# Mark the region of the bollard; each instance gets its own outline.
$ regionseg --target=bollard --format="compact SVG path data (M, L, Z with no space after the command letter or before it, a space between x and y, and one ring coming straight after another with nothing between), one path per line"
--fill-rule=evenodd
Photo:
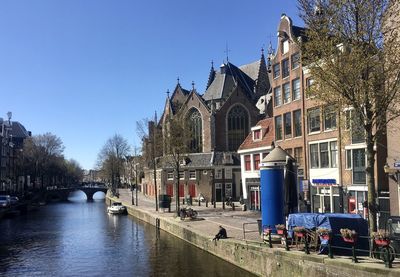
M333 259L333 253L331 245L331 235L329 235L328 246L328 257L332 259Z
M272 230L269 225L268 230L269 230L268 237L269 248L272 248L272 243L271 234Z
M352 247L352 260L354 263L358 263L358 260L356 255L355 242L353 242Z
M214 208L216 208L216 201L214 199L213 204Z
M223 196L222 201L222 207L224 211L225 209L225 199Z
M206 199L206 207L208 207L208 201Z
M306 254L310 254L309 249L308 241L306 233L304 237L305 245L305 252Z
M287 235L287 231L288 230L284 229L284 233L285 243L285 250L288 251L289 251L289 246L287 238L288 233Z
M232 201L232 210L235 211L235 205Z
M182 204L185 205L185 196L182 201Z
M201 202L202 201L198 200L198 206L201 206Z

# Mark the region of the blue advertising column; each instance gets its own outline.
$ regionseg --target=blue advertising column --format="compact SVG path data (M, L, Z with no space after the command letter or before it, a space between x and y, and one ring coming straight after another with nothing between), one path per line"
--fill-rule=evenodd
M284 183L284 170L283 166L276 165L278 166L262 167L260 170L261 196L261 203L262 225L267 227L269 226L275 231L272 231L276 234L275 225L280 224L285 224L284 209Z

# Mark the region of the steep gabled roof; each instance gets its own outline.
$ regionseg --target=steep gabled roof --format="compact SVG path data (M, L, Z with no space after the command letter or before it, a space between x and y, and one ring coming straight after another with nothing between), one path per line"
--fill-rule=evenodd
M17 121L12 121L11 124L12 127L11 132L12 136L16 138L25 138L29 136L29 133L21 123Z
M196 97L209 112L210 112L210 107L208 106L207 105L204 100L197 92L195 89L193 89L188 96L183 104L184 105L186 105L188 101L189 101L191 97Z
M252 131L250 132L244 141L239 148L238 151L258 148L271 146L272 142L274 142L274 138L273 119L271 118L268 118L261 120L254 126L257 127L261 127L262 131L262 138L259 140L253 140L253 136Z
M261 60L258 60L251 63L240 66L239 67L240 71L241 70L248 75L248 76L254 80L255 80L259 77L258 76L260 65Z
M255 98L253 90L254 89L255 81L239 68L229 62L228 62L221 65L221 71L215 73L214 80L213 80L203 96L204 100L208 101L213 99L215 100L227 98L230 95L234 88L238 86L242 87L251 99Z

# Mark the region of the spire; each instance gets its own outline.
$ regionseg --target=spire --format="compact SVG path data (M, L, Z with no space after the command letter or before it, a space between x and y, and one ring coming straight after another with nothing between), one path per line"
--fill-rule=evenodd
M264 49L262 47L261 50L261 54L260 63L258 71L258 74L255 86L255 92L258 97L267 94L268 90L269 90L270 86L268 75L269 70L268 69L265 59L264 53Z
M213 66L213 61L211 61L211 67L208 80L207 84L206 89L207 90L213 81L214 81L216 73L215 74L215 70Z
M226 48L224 52L225 52L226 56L226 63L229 63L229 55L230 49L228 48L228 44L226 41Z
M192 84L192 91L196 90L195 89L195 84L193 80L191 84Z
M180 79L178 75L177 80L177 85L181 86L180 85Z
M166 94L167 92L167 97L169 100L169 96L170 92L168 88ZM179 82L178 83L179 85Z

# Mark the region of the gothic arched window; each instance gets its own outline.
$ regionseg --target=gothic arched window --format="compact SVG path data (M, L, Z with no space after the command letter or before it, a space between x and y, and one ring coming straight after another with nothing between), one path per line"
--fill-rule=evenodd
M228 150L231 151L237 151L237 150L248 134L249 130L249 116L247 111L241 105L235 105L229 112L227 119L228 129L227 127L228 135Z
M189 144L189 148L192 153L197 153L202 152L202 120L200 112L196 109L195 110L194 108L189 111L187 119L188 121L188 125L190 132Z

